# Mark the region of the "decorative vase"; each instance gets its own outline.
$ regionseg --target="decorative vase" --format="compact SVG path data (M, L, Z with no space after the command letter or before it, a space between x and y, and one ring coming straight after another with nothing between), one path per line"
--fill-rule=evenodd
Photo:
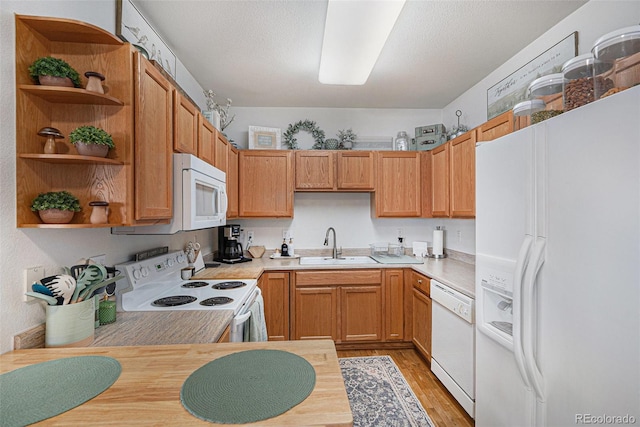
M326 139L324 145L326 150L334 150L338 149L339 145L339 141L337 139L329 138L331 139Z
M65 224L69 223L72 219L75 212L67 210L51 209L38 211L39 216L44 223L51 224Z
M86 144L82 142L79 142L75 144L77 150L80 155L96 157L106 157L110 148L107 145L91 144Z
M92 212L90 218L90 222L93 224L104 224L108 223L108 217L109 203L105 201L93 201L88 204L92 207Z
M39 85L49 86L70 87L74 87L74 83L70 78L66 77L49 76L45 75L38 76Z
M91 71L87 71L84 76L88 78L87 86L86 84L86 90L89 91L104 94L104 90L102 85L102 81L106 78L101 74L97 72Z

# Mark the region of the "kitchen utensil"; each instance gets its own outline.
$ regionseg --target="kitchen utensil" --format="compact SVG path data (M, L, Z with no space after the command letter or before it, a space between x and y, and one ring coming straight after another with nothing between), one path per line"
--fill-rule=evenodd
M29 292L25 292L25 295L40 299L45 301L50 305L58 305L58 301L55 297L43 294L38 292L34 292L28 291Z
M75 302L77 301L81 291L87 287L102 282L106 279L107 275L107 269L103 266L99 264L92 264L83 267L85 267L80 274L78 278L77 283L76 289L72 297L71 301Z
M90 297L94 291L100 288L104 287L121 279L124 276L119 275L112 278L96 283L89 285L83 290L79 294L77 301L78 303Z
M54 296L50 289L40 283L36 282L37 283L32 284L32 291L36 292L53 297Z
M51 276L41 279L41 283L48 288L52 292L55 297L63 297L63 304L68 304L72 297L76 287L76 280L72 276L65 274L59 275Z

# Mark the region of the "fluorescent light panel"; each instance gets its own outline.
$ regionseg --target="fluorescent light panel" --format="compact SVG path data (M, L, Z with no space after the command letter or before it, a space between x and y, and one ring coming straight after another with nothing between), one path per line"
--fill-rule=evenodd
M319 75L319 81L324 84L347 85L361 85L366 82L391 31L405 3L405 0L329 0L325 26Z

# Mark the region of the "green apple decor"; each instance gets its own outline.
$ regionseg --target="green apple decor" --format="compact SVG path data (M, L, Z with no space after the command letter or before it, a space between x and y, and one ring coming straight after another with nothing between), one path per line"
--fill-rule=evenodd
M31 211L37 211L40 217L44 223L53 224L65 224L71 221L75 213L81 210L78 198L66 191L40 193L33 201L31 207Z
M65 61L61 59L48 56L36 59L28 69L33 80L42 85L51 86L80 87L81 84L78 72L74 69Z
M81 155L97 157L106 157L110 148L116 147L111 136L111 135L104 130L95 126L85 125L74 129L69 135L69 139L72 144L74 144L79 154Z

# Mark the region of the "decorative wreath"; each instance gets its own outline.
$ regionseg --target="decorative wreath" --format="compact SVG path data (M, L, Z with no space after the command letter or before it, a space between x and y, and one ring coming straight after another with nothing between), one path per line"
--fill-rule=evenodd
M315 143L312 148L315 149L322 149L324 142L325 134L316 124L316 122L307 119L303 121L299 121L294 124L290 124L283 135L284 143L291 149L299 149L298 143L295 135L301 130L310 132L315 141Z

